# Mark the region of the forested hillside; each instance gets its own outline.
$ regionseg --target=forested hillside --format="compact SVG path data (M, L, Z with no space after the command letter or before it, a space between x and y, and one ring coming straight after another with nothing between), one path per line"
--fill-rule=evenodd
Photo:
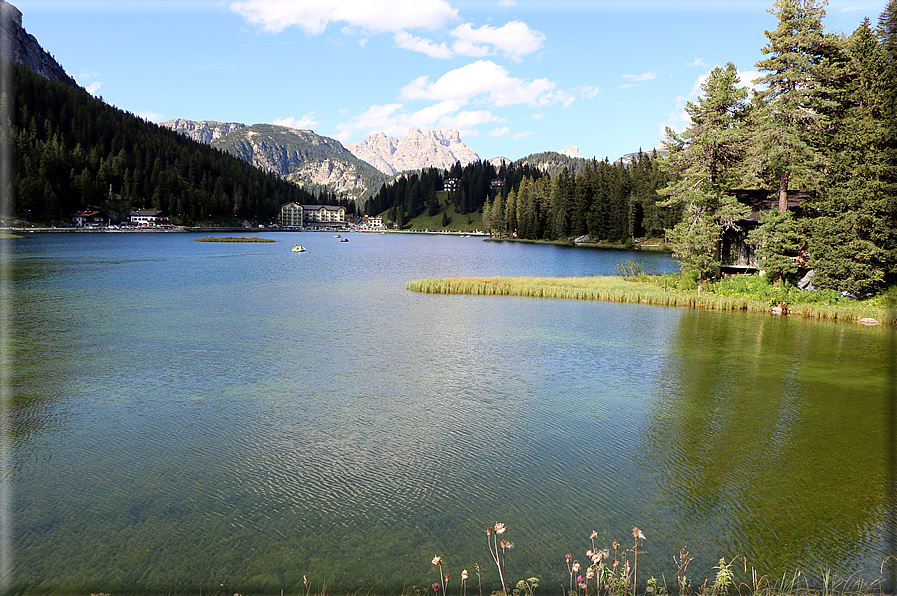
M63 223L75 211L90 209L109 211L111 215L126 218L130 210L143 208L166 210L176 224L185 224L237 218L265 222L275 218L282 203L295 201L306 204L318 202L310 193L272 173L264 173L247 162L106 104L81 89L48 80L23 67L9 66L15 69L14 96L11 140L15 151L15 171L9 215L32 222ZM4 93L0 101L8 107L10 98Z
M681 208L661 208L657 202L666 199L656 192L667 184L669 177L659 170L657 156L642 154L629 166L605 161L574 159L557 154L558 163L568 160L555 176L548 175L552 168L543 168L544 160L526 158L497 169L488 162L476 162L462 168L458 163L449 173L433 169L399 179L393 184L383 186L379 194L366 203L366 213L385 214L387 219L401 225L425 211L434 216L449 203L460 213L482 212L485 226L491 233L529 239L560 239L588 234L594 240L621 241L636 237L660 237L681 219ZM444 178L458 179L458 189L442 193Z

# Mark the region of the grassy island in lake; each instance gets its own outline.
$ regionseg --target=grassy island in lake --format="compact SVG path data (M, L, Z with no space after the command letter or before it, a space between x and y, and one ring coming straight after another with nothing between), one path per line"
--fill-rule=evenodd
M275 240L261 238L253 236L248 236L244 237L207 237L195 239L198 242L235 242L254 243L275 242Z
M544 277L481 277L413 280L405 286L410 290L425 293L492 295L591 300L719 310L734 310L793 314L822 319L890 324L897 324L897 313L888 305L889 295L873 300L844 300L833 292L805 292L793 287L778 287L767 284L758 276L737 276L744 279L705 284L703 288L691 287L678 275L641 275L635 278L620 276L603 276L556 278Z

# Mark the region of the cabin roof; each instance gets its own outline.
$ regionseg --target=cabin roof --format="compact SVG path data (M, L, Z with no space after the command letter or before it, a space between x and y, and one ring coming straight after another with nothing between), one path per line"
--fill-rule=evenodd
M763 189L738 189L727 192L741 203L751 207L752 211L744 220L748 221L759 222L762 214L767 213L774 207L778 205L778 199L777 192ZM814 196L814 191L800 190L789 190L787 194L787 207L789 211L799 210L803 202Z

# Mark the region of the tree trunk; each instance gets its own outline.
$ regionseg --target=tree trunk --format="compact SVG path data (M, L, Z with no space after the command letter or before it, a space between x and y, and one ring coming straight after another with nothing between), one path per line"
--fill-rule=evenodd
M778 208L780 212L786 212L788 208L787 201L787 197L789 182L789 174L786 163L784 168L783 168L780 180L780 185L778 193Z

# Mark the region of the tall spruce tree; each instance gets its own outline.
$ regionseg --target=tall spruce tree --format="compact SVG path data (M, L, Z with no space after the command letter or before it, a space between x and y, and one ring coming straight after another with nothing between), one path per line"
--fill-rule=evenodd
M756 95L750 156L750 168L755 176L777 192L779 211L787 211L787 192L796 183L805 189L817 188L821 182L817 173L823 170L824 158L821 148L828 122L825 115L835 103L829 96L831 88L840 75L838 65L839 44L837 37L825 34L822 23L825 13L826 0L776 0L770 13L779 19L778 28L764 33L770 42L760 51L768 57L755 64L765 74L755 81L761 88Z
M691 119L691 124L680 136L668 128L666 145L670 155L660 163L673 177L674 181L659 192L669 197L663 204L667 206L684 206L683 219L669 232L669 238L684 273L695 274L702 283L720 266L718 244L724 228L736 226L736 221L749 211L733 197L726 194L734 180L734 167L744 155L744 124L748 114L747 90L738 86L738 76L735 66L730 62L723 68L718 67L712 70L706 82L701 86L702 94L696 103L688 103L685 109Z
M893 219L889 216L887 151L889 133L885 115L888 95L896 82L887 72L883 48L867 18L848 40L847 49L849 59L845 76L836 96L838 103L831 116L833 132L829 144L829 186L813 203L812 235L809 243L810 265L815 271L814 282L817 286L860 294L884 280L888 268L893 265L893 252L897 239Z

